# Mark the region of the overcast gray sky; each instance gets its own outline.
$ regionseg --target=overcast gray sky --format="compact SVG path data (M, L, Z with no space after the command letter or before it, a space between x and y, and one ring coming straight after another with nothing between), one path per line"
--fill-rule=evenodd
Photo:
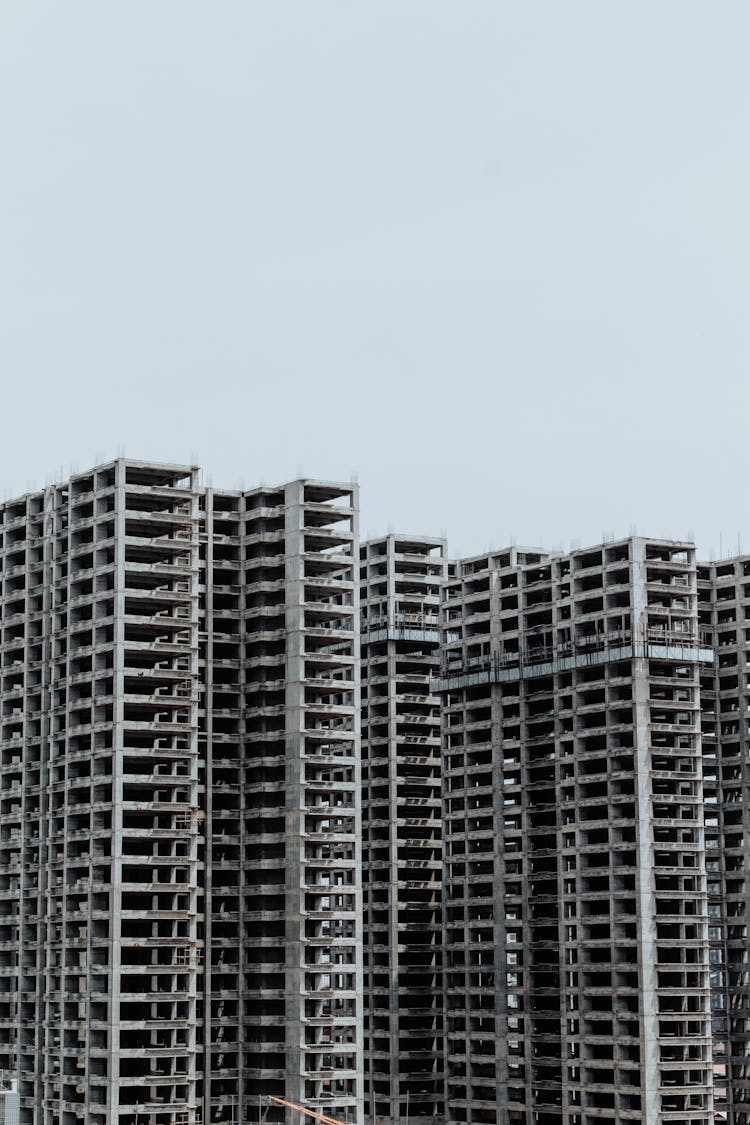
M748 0L469 0L219 0L5 0L0 9L0 490L12 494L118 453L161 460L199 460L215 484L235 487L297 476L360 477L363 532L447 530L452 547L466 554L511 540L557 545L638 531L679 537L693 530L704 552L749 543L750 383L750 73Z

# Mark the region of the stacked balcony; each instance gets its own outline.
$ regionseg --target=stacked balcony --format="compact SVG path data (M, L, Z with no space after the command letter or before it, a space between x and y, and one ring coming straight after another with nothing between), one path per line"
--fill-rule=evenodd
M363 698L363 881L366 938L366 1097L370 1119L383 1122L443 1118L443 1059L440 930L441 861L439 700L431 694L430 679L438 670L439 587L448 570L444 541L391 536L362 545L360 561Z
M467 561L443 595L443 660L446 850L446 1026L448 1114L460 1121L564 1122L666 1120L707 1125L713 1113L710 1037L708 934L700 765L699 670L712 656L698 638L694 551L688 544L631 540L565 556L547 556L516 550ZM498 1036L507 1049L494 1051Z
M750 738L750 691L747 622L750 617L750 560L744 556L704 565L699 570L699 594L702 631L715 650L715 663L704 671L701 694L703 737L702 767L709 906L710 972L713 1026L713 1066L717 1109L734 1125L746 1125L750 1117L750 1070L747 1059L747 1029L750 1016L750 944L748 937L748 835L743 810L750 781L747 749Z
M182 1116L196 1121L197 1105L195 981L200 959L197 889L199 806L196 738L197 560L192 483L188 472L118 462L14 503L3 512L4 533L12 551L3 555L4 608L3 685L3 759L9 761L0 799L18 806L17 825L10 804L2 821L16 843L18 878L15 920L6 927L18 947L12 1029L5 1063L18 1074L21 1121L60 1125L145 1122L172 1125ZM22 507L26 518L23 544L17 537Z

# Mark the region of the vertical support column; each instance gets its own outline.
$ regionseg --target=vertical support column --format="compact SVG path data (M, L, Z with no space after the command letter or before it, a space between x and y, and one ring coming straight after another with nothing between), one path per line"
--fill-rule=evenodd
M200 874L199 869L199 854L207 846L210 839L210 826L204 823L202 832L200 816L190 839L188 914L189 947L196 950L196 958L191 966L187 1045L189 1070L187 1080L189 1115L198 1124L198 1077L209 1073L199 1065L198 1020L199 971L207 972L206 941L199 941L200 933L210 916L210 899L204 896L204 913L199 916L198 903ZM198 743L199 627L199 585L200 581L199 516L199 471L193 466L190 476L189 555L191 573L190 584L189 746L188 753L190 784L190 805L192 810L199 810L200 767ZM203 862L203 878L209 869L209 862Z
M247 963L246 926L246 839L247 795L244 782L246 775L247 760L246 745L247 732L246 713L246 688L248 672L244 646L248 604L246 576L245 535L247 498L244 494L240 499L238 520L240 584L239 605L239 650L238 687L240 706L238 729L238 762L239 804L238 812L239 850L239 866L237 891L239 944L238 955L237 1016L238 1031L237 1044L237 1125L245 1121L250 1109L250 1101L246 1082L243 1078L243 1054L246 1007L245 974ZM258 1118L262 1115L259 1109Z
M304 1007L305 1003L304 934L304 806L305 797L303 752L304 746L304 585L303 581L304 523L304 483L297 481L287 486L285 492L285 620L286 642L285 667L285 785L286 802L285 823L285 887L286 891L285 944L285 1008L287 1072L287 1098L297 1103L305 1103L303 1070L304 1054Z
M42 666L40 673L42 684L41 749L40 753L39 842L36 900L37 910L36 933L37 947L36 956L37 972L35 986L36 1042L37 1046L33 1076L34 1111L43 1122L44 1072L48 1046L43 1042L45 1009L45 982L48 972L49 950L48 936L50 843L51 821L49 805L50 760L53 754L54 740L54 721L52 711L52 683L54 663L53 590L55 567L55 536L57 528L56 497L57 490L51 486L45 491L43 534L44 542L43 593ZM27 649L25 656L25 680L30 674L30 654ZM24 990L23 967L21 973L21 989ZM22 832L28 830L25 817Z
M205 951L203 985L203 1121L209 1124L211 1120L212 1077L211 1055L214 1031L212 1008L212 914L213 824L212 820L213 794L213 624L213 488L205 490L205 515L204 524L205 556L203 571L205 590L205 606L203 623L205 631L205 676L203 685L205 717L205 809L204 917Z
M647 638L645 542L634 537L631 542L632 630L635 644L632 677L635 766L637 857L636 891L638 902L638 960L640 968L640 1024L643 1112L645 1120L656 1121L660 1114L658 1052L654 1049L659 1040L658 1027L655 906L653 884L653 807L651 795L650 713L648 660L637 655Z
M360 598L359 565L360 547L359 512L359 490L353 486L351 498L353 512L351 552L352 564L353 604L351 645L353 690L353 730L352 743L354 758L353 770L354 788L354 858L355 884L352 889L355 901L354 966L355 988L355 1036L354 1045L355 1067L355 1101L354 1122L361 1122L364 1117L364 993L363 950L364 941L363 926L362 853L361 721Z
M389 1084L390 1120L396 1124L400 1119L400 1053L398 1049L400 1021L399 1014L399 979L401 964L399 952L399 840L398 819L399 815L398 792L398 705L396 688L397 644L395 633L399 626L396 599L396 587L395 536L389 535L386 542L386 601L387 721L388 840L389 844L388 865L388 944L390 953L388 971L388 1005L390 1064Z
M65 1035L64 1021L67 974L66 936L68 920L68 887L74 876L71 866L71 843L68 830L69 819L72 813L72 802L67 783L67 761L62 766L56 753L52 760L54 783L58 773L65 772L66 780L64 803L66 832L63 842L55 841L53 845L56 849L62 847L64 859L63 876L63 893L56 896L54 917L52 923L58 936L58 959L57 970L60 990L57 1036L61 1073L64 1065L63 1043ZM64 722L65 738L65 756L68 760L72 745L70 732L72 723L70 682L72 673L71 597L71 550L73 543L71 524L73 517L72 490L69 482L67 492L64 539L64 548L60 556L66 560L67 570L65 585L64 609L60 608L60 616L64 615L66 623L65 690ZM82 997L77 997L77 1020L85 1019L88 1030L90 1014L90 1004L89 995ZM60 1073L59 1086L59 1100L61 1117L65 1098L65 1076ZM55 605L53 620L56 631L59 619ZM94 566L96 566L96 554L94 545ZM94 636L92 625L92 641Z
M121 976L120 944L122 897L123 764L125 592L125 494L126 464L121 458L115 466L114 518L115 532L113 671L113 702L111 755L112 759L111 834L111 876L109 936L108 1002L107 1087L107 1121L115 1125L119 1119L120 1006Z

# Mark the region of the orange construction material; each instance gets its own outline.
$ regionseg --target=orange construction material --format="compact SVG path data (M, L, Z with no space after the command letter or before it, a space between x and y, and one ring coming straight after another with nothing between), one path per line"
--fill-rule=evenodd
M275 1103L280 1104L323 1122L327 1125L350 1125L350 1123L346 1123L332 1117L317 1112L275 1096L269 1095L270 1100Z

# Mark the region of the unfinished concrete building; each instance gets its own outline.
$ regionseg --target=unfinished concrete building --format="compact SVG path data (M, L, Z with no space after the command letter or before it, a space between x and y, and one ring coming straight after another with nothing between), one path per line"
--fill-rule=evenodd
M363 545L360 552L362 699L363 881L365 936L365 1061L366 1103L369 1119L387 1125L404 1120L416 1122L443 1116L443 1067L441 952L441 915L440 728L439 699L430 692L430 681L439 668L439 619L440 585L448 573L443 540L390 535Z
M199 1106L198 1006L199 990L199 767L197 751L198 570L197 495L192 471L148 468L120 462L2 506L0 517L2 584L2 727L0 731L0 920L6 1007L0 1030L0 1068L18 1075L22 1122L47 1125L134 1123L138 1112L155 1122L195 1121Z
M270 1092L331 1108L335 1116L354 1121L362 1102L359 866L356 493L351 487L300 481L280 489L219 494L199 488L196 468L118 461L2 506L0 515L0 1071L18 1078L21 1122L31 1125L174 1125L255 1119ZM266 1119L283 1119L283 1110L272 1108Z
M699 611L704 642L711 644L715 652L715 663L704 667L702 678L703 768L713 1023L715 1100L717 1111L735 1125L746 1125L750 1117L750 889L750 833L746 810L750 789L750 555L698 566Z
M359 1120L362 1109L362 953L360 863L358 591L357 582L357 493L352 486L298 480L283 488L234 493L209 490L201 497L202 585L205 631L201 638L201 680L205 688L201 730L207 789L206 864L206 941L210 966L206 973L205 1119L216 1122L285 1120L284 1108L270 1105L268 1095L280 1096L347 1121Z
M700 731L699 670L713 656L698 637L696 566L692 545L635 538L563 556L511 549L463 562L443 593L443 666L437 687L443 696L445 873L446 1113L451 1122L598 1125L605 1121L709 1125L713 1118L709 952Z

